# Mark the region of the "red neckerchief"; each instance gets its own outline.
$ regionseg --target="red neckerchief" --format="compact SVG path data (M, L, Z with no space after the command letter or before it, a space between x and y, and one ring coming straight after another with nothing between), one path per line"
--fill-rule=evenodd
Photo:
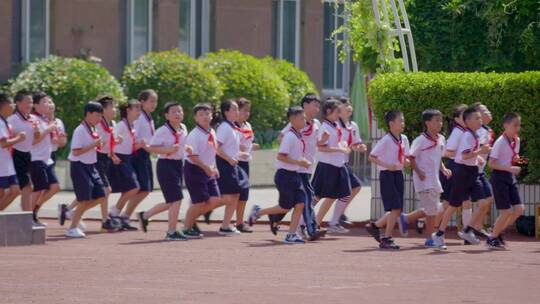
M8 132L8 139L14 138L13 137L13 132L12 128L8 123L6 119L4 117L0 116L5 125ZM10 145L8 148L11 156L13 156L13 145Z
M129 131L130 137L131 135L132 143L132 153L135 153L136 149L136 142L135 131L131 126L127 120L128 119L123 119Z
M307 129L303 128L306 130L302 130L302 136L308 137L312 135L314 126L314 123L309 121L306 121L306 123ZM292 129L292 126L291 127Z
M248 128L242 128L242 126L238 123L236 123L236 127L235 129L243 135L246 140L249 140L253 138L254 134L253 130L252 130ZM247 124L244 125L247 126Z
M519 151L516 152L515 150L517 145L517 140L518 142L519 138L518 136L514 137L511 141L506 135L503 135L505 138L512 152L512 161L514 161L514 159L519 157Z
M212 132L212 129L206 130L199 125L197 123L196 125L203 133L208 135L208 139L207 140L209 145L216 149L216 144L215 139Z
M479 139L477 134L469 128L467 128L467 131L471 133L473 137L474 141L474 145L471 151L472 153L472 151L476 151L479 147Z
M427 132L423 132L425 133L422 133L426 139L427 139L431 142L430 146L426 147L427 148L422 148L421 151L424 151L429 150L435 148L438 144L439 135L437 134L435 138L431 137Z
M352 134L353 132L352 127L347 127L345 123L340 118L340 122L342 126L342 127L346 129L348 133L347 144L349 146L351 146L353 137Z
M155 132L154 126L153 124L153 120L150 115L143 110L142 113L150 127L151 131L151 135L153 136Z
M305 152L306 147L305 142L302 137L302 134L298 133L294 128L294 127L291 126L290 131L301 141L303 148L302 150L304 154Z
M330 120L325 119L324 122L325 122L335 129L336 129L338 136L338 143L341 142L342 138L342 132L341 128L337 125L337 123L329 121Z
M398 147L398 153L397 157L399 162L402 164L404 163L404 149L402 143L402 139L401 135L399 141L393 134L389 132L388 134L390 135L393 141Z
M114 152L115 142L113 129L111 125L107 122L105 118L102 118L101 122L100 120L100 125L109 136L109 141L110 153L112 153ZM102 149L98 150L101 151Z
M83 126L87 131L92 138L93 139L95 140L99 138L99 134L96 132L95 128L91 126L84 120L83 120L81 124L83 125ZM102 149L102 145L101 145L96 149L98 150Z

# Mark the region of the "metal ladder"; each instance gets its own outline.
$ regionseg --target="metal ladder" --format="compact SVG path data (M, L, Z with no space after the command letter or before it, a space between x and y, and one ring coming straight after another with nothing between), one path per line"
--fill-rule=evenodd
M378 26L381 27L381 12L382 14L382 19L387 26L391 28L390 33L392 37L398 37L403 60L405 72L411 72L410 63L412 66L412 71L417 73L418 69L413 39L408 17L403 0L397 0L399 7L399 11L395 0L372 0L372 5L373 7L375 20ZM391 26L388 15L388 11L386 1L390 3L394 21L395 29ZM404 27L402 27L402 23L399 16L402 15ZM407 36L408 46L405 42L405 36ZM382 9L382 12L379 11L379 3ZM407 45L410 51L410 59L409 56L409 52L407 49Z

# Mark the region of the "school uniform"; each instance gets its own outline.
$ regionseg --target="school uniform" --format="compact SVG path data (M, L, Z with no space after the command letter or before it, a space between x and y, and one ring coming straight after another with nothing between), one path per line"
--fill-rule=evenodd
M215 177L206 175L203 169L192 163L188 157L184 165L184 175L186 188L187 188L191 199L194 204L207 202L212 197L220 197L220 190L217 181ZM215 168L216 164L216 135L213 129L206 130L197 125L189 134L186 141L186 145L189 145L192 149L190 156L197 156L205 164L210 167Z
M54 136L66 135L66 131L65 126L62 120L58 118L55 118L56 125L57 127ZM52 149L51 158L53 161L53 167L56 163L57 158L56 153L59 148L57 143L53 143L52 145Z
M93 149L83 154L76 156L73 154L73 150L87 147L93 144L99 136L95 129L94 129L84 121L74 130L71 145L71 151L68 157L70 164L70 174L76 198L80 202L94 200L105 196L104 187L101 179L95 165L97 162L97 156L96 149Z
M7 119L8 123L12 126L14 135L25 131L26 139L13 145L13 158L16 174L20 187L23 188L30 184L31 187L30 172L31 156L30 152L32 145L34 134L34 130L33 126L35 123L35 117L31 114L24 116L20 111L14 111L16 112Z
M224 159L217 155L216 156L216 164L220 174L217 181L221 194L240 194L245 189L249 187L249 181L246 173L239 165L232 166ZM225 120L217 127L217 143L223 151L229 157L238 160L238 156L240 151L241 136L243 136L235 125L229 121Z
M481 199L489 198L493 196L493 191L492 186L488 180L485 174L485 168L487 164L489 157L489 152L485 154L479 154L485 161L484 163L478 166L479 177L479 181L482 186L482 194L476 198ZM479 142L480 146L487 145L492 146L495 140L495 136L493 130L486 125L482 125L482 127L477 130L477 134L479 138Z
M442 157L445 152L445 138L440 133L434 138L427 133L423 133L413 141L411 148L410 157L415 159L416 166L425 174L425 179L421 180L416 172L413 170L413 180L415 191L419 199L419 208L422 208L428 216L435 216L440 209L440 195L443 191L439 176Z
M140 187L139 182L134 167L134 156L137 137L136 132L126 119L122 119L114 128L115 137L121 136L123 139L122 143L114 145L114 153L120 160L120 164L111 164L108 176L111 188L113 193L123 193Z
M287 163L277 160L275 166L277 170L274 177L274 181L279 194L279 206L284 209L292 209L297 204L302 202L305 206L308 196L306 193L299 173L301 167L297 165ZM302 135L292 128L284 134L279 149L278 153L294 160L301 160L304 156L306 145L302 138Z
M388 164L394 164L398 166L397 171L391 171L387 168L378 164L376 168L380 171L379 175L380 185L380 191L385 211L389 211L399 209L403 209L404 197L404 179L403 170L405 159L409 154L409 142L407 137L403 133L399 139L390 133L388 133L380 139L369 154Z
M13 162L13 147L2 148L0 147L0 166L0 188L7 189L14 185L18 185L18 182ZM11 126L8 122L4 117L0 117L0 139L10 139L14 137L13 131Z
M111 166L112 166L111 151L114 151L115 143L114 128L116 124L114 121L108 122L103 117L99 124L96 125L96 130L100 137L103 141L103 144L97 150L97 162L96 167L105 187L109 187L110 183L108 174L109 174Z
M460 207L464 201L468 200L477 201L484 197L484 191L482 183L480 182L478 170L478 157L473 157L466 160L463 158L463 154L477 150L480 145L478 134L468 128L461 138L460 143L456 152L455 163L455 169L453 173L452 183L449 204L454 207Z
M490 180L493 187L494 196L496 208L500 210L510 209L512 206L522 204L517 185L517 181L514 175L510 172L498 170L492 170ZM520 142L519 136L513 139L508 138L503 134L495 141L490 157L496 160L499 165L508 166L513 164L515 159L519 158Z
M347 197L351 195L351 183L349 177L349 173L345 166L345 158L343 152L325 152L319 151L319 161L315 170L312 182L314 190L315 196L321 198L330 198L337 199ZM319 141L325 133L329 134L329 139L322 145L329 147L335 147L346 146L347 142L343 139L342 128L335 122L324 120L319 131L318 137Z
M153 176L152 165L149 153L141 147L135 152L133 159L133 167L137 176L140 190L150 192L153 190ZM144 111L141 111L141 114L138 119L134 121L134 126L138 142L143 141L148 144L155 133L155 129L154 122L150 115Z
M241 145L245 146L245 151L248 155L241 156L238 160L238 164L245 173L249 182L250 169L249 164L252 159L253 143L255 139L254 133L252 127L250 123L246 121L243 125L237 125L241 134ZM245 187L247 188L241 189L240 194L239 201L247 201L249 198L249 187Z
M446 143L446 151L456 151L459 145L460 140L462 136L465 132L465 128L457 124L452 130ZM445 201L449 201L451 192L452 182L451 182L453 175L449 178L440 172L439 177L441 184L443 188L443 192L441 195L441 199ZM445 162L445 167L453 172L455 171L455 156L453 157L449 157Z
M354 121L350 121L348 125L345 125L340 119L340 124L342 128L343 139L347 144L350 148L353 145L361 144L362 142L358 125ZM361 187L360 179L355 175L349 163L350 155L343 154L345 164L344 164L347 170L349 179L351 185L351 189L358 188L356 187Z
M55 135L52 131L42 139L39 143L33 144L30 151L31 153L31 157L30 174L34 192L45 190L49 189L51 184L58 184L58 180L53 165L54 163L51 157L52 149L52 140ZM35 115L35 120L38 125L39 131L42 132L49 126L50 122L46 117L39 115Z
M183 199L182 187L183 167L183 161L186 139L188 134L186 126L182 123L179 130L174 129L167 121L162 127L158 128L150 141L150 146L157 146L169 148L175 145L179 145L179 149L177 152L170 154L159 154L158 157L156 172L158 181L166 203L173 203Z

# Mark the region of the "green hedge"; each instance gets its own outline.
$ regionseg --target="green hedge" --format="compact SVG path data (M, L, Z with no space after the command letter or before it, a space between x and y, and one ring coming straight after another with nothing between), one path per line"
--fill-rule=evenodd
M252 103L252 115L251 122L255 130L259 131L274 128L285 125L285 111L289 104L290 97L287 89L287 85L269 65L262 61L252 56L235 51L220 50L218 53L210 53L201 59L204 65L217 76L224 89L223 99L231 98L244 97L248 98Z
M148 53L131 64L126 66L121 81L125 89L127 95L131 98L136 98L141 91L150 88L156 90L159 96L159 105L155 114L153 115L157 125L161 124L163 119L162 110L164 104L169 101L177 101L182 104L185 113L184 120L190 129L194 125L193 116L190 111L196 103L205 102L215 104L219 101L223 94L221 87L215 75L209 70L204 68L202 63L175 49L170 51Z
M444 114L449 114L453 106L460 103L470 104L478 101L486 104L493 114L493 121L491 125L497 134L501 133L503 115L512 110L522 114L522 129L520 135L523 142L522 154L529 158L528 174L523 179L527 182L537 182L540 177L540 123L538 119L540 115L540 72L536 72L512 73L446 73L442 72L432 73L398 73L382 74L376 77L370 84L369 93L373 100L374 111L378 121L383 121L383 114L390 109L398 109L404 112L406 124L406 132L408 136L415 137L422 130L420 118L423 110L429 108L440 109Z

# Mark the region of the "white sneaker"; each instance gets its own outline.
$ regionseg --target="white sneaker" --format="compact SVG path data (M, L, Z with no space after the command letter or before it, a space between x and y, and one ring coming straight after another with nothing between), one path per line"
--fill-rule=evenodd
M332 233L344 234L350 232L350 230L338 224L334 225L329 225L328 227L328 231Z
M86 236L84 232L77 228L67 229L65 236L67 237L74 238L83 238Z
M66 219L71 220L73 216L73 210L69 210L65 213Z
M478 245L480 242L480 241L476 236L472 230L468 231L470 232L460 231L458 231L458 236L462 239L474 245Z
M445 245L444 235L440 236L437 236L435 231L432 235L432 238L434 245L433 249L434 248L438 250L446 250L447 248L446 243Z

